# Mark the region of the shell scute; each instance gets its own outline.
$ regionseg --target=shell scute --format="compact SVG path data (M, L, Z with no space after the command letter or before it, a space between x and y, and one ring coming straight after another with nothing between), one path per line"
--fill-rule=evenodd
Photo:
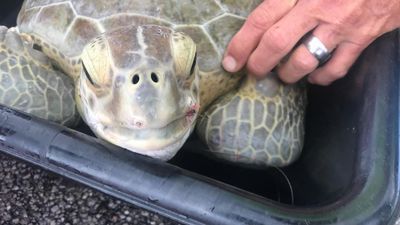
M40 8L34 8L30 9L24 10L24 13L20 13L18 17L17 23L20 30L29 30L32 25L35 21L35 18L38 14L40 10Z
M74 5L77 14L93 18L103 18L120 13L140 14L141 15L157 18L176 24L202 24L215 17L222 14L224 11L214 0L191 1L173 0L169 1L161 0L144 1L140 0L123 1L115 0L88 0L84 1L78 0L71 0L72 5Z
M117 15L104 18L100 20L100 24L102 25L105 30L111 30L120 28L125 26L134 25L149 25L147 24L159 25L163 26L170 27L172 24L165 21L153 18L140 15L122 14L117 14Z
M231 13L239 16L246 17L250 14L250 12L260 4L263 0L249 0L245 1L235 0L217 0L223 7Z
M70 32L68 32L65 38L64 43L66 43L62 46L63 52L67 55L72 55L77 52L81 51L86 44L92 39L99 35L102 31L98 24L94 21L90 19L82 18L77 18L72 24L70 28Z
M47 38L50 42L54 42L61 41L60 38L64 36L75 17L74 13L69 3L64 3L62 4L45 6L41 10L37 16L32 30L39 30L43 31L42 36ZM51 27L51 29L48 28Z
M27 9L29 9L34 7L38 7L47 6L55 3L64 2L68 2L64 0L36 0L34 1L25 1L24 7Z
M223 9L213 0L191 1L174 0L170 1L166 1L160 0L160 3L158 7L160 12L160 18L163 18L175 24L202 24L224 13ZM153 4L152 2L148 4Z
M244 22L244 20L233 16L228 14L223 16L217 20L215 20L206 25L205 28L207 32L212 38L218 47L219 51L223 52L226 47L231 39L235 32L240 29L240 28Z
M97 19L105 17L116 14L117 13L124 9L119 7L121 7L121 2L126 2L128 1L110 0L84 0L86 1L78 0L70 0L71 4L72 5L73 5L75 10L78 15L92 18Z
M201 71L208 72L213 71L220 66L219 59L220 61L221 56L204 31L203 27L197 26L193 26L190 25L186 26L181 26L175 30L185 33L191 37L197 46L197 58L199 67Z

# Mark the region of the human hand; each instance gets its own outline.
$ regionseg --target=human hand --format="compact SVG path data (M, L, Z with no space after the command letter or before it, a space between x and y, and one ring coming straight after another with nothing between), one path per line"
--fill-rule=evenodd
M321 0L317 1L303 0L277 0L265 0L251 13L245 23L228 45L223 62L223 66L227 71L235 72L246 66L249 73L258 76L264 76L278 64L277 71L283 82L294 83L309 73L309 82L326 86L335 80L344 76L363 50L379 36L400 26L400 0ZM328 51L332 53L332 57L322 66L318 68L319 62L303 44L293 49L298 41L309 32L319 39L326 47ZM291 52L287 61L280 62L285 56Z

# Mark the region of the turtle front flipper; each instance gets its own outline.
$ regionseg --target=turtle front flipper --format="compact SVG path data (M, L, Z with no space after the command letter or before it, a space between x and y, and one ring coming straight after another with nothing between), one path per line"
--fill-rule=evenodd
M197 127L197 131L200 137L208 146L211 153L217 157L233 162L254 166L274 166L278 167L285 166L297 159L301 152L303 146L304 126L304 119L306 100L306 88L298 85L286 85L281 82L275 74L271 74L262 80L257 80L249 76L245 78L238 90L235 90L220 98L207 110L201 118Z
M79 115L77 111L74 99L74 90L73 81L67 76L53 68L48 57L38 51L33 49L31 43L24 42L18 33L14 28L9 28L0 25L0 103L31 114L39 117L69 126L75 125L79 120Z

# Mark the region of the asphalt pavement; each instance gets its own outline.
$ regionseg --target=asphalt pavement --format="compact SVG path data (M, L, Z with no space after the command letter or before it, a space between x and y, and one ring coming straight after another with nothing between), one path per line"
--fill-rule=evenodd
M123 225L133 224L170 225L178 223L152 212L142 209L121 201L90 188L37 167L5 155L0 152L0 224L43 225L56 225L60 224L71 225L75 224L84 225L100 225L119 224Z

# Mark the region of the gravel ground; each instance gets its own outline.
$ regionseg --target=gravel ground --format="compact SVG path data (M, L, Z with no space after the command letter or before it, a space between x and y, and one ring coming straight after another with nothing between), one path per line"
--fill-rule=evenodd
M136 207L123 202L75 182L17 160L0 153L0 224L19 224L23 225L34 224L52 225L65 224L93 224L97 225L108 224L145 224L160 225L179 224L168 219L151 212Z

